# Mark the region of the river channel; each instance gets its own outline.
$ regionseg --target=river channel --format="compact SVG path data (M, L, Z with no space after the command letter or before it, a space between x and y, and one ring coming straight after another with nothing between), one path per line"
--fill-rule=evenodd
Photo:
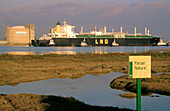
M49 95L53 95L67 97L73 97L85 103L92 105L108 106L112 106L124 108L136 109L136 99L131 99L121 98L120 95L121 94L126 92L119 90L111 89L109 85L112 80L124 74L122 74L118 72L112 72L108 74L103 74L96 76L88 74L83 77L76 79L60 79L62 78L51 79L39 81L28 83L23 83L19 84L16 86L7 86L9 85L0 86L0 93L3 94L8 94L29 93L38 94ZM169 102L170 104L170 97L156 94L152 94L152 95L156 95L160 97L142 96L142 111L169 111L170 109Z

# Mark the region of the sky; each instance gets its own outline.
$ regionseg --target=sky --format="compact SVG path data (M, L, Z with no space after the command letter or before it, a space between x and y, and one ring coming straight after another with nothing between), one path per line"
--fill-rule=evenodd
M124 32L128 31L129 33L133 33L134 27L137 26L137 33L144 33L144 28L147 27L152 35L157 36L161 36L164 41L170 41L170 0L0 0L0 39L5 38L5 31L7 26L24 25L30 24L35 24L36 38L40 38L44 33L48 33L51 27L52 29L59 20L62 25L64 18L68 24L76 26L75 31L78 32L80 31L80 27L83 26L84 31L87 32L93 30L96 25L98 30L106 26L108 31L110 31L113 29L118 32L122 26Z

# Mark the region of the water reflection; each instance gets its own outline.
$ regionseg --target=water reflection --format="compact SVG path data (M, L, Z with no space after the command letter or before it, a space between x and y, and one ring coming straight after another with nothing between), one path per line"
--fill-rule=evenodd
M14 47L4 46L0 46L0 54L6 54L23 55L32 55L37 54L35 55L52 54L70 54L68 55L77 54L91 53L94 54L100 54L117 53L136 53L147 52L152 50L156 50L161 51L162 49L170 49L170 46L162 47L130 47ZM168 51L170 50L166 50Z
M51 54L55 54L64 55L62 54L66 55L64 54L69 55L75 55L76 53L76 51L54 51L52 52L40 52L39 55Z
M27 52L23 51L25 52L15 51L17 52L6 52L6 54L15 55L34 55L36 53L34 52Z
M17 55L44 55L51 54L55 54L64 55L62 54L67 55L73 55L78 54L74 51L57 51L43 52L27 52L29 51L25 52L27 51L19 52L21 51L17 51L15 52L7 52L4 54Z

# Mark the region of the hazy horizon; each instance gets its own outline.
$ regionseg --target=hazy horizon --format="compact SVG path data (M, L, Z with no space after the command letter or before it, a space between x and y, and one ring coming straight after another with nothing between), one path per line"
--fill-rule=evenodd
M121 0L94 0L92 1L88 0L84 1L74 0L33 0L26 1L20 0L1 0L0 3L1 4L0 11L0 39L3 39L5 36L5 31L7 26L24 25L30 24L35 24L36 32L36 38L40 38L44 33L48 33L52 27L54 27L58 20L62 24L64 18L68 23L68 24L76 26L75 31L78 32L80 31L80 26L84 26L84 31L88 32L89 31L93 30L96 25L98 30L106 26L109 32L114 28L116 32L120 30L118 29L122 26L124 32L129 31L129 33L133 33L133 29L136 25L137 29L137 33L144 33L144 28L147 27L150 29L150 33L155 36L161 36L164 41L170 41L170 27L169 29L170 23L170 1L166 0L125 0L127 1Z

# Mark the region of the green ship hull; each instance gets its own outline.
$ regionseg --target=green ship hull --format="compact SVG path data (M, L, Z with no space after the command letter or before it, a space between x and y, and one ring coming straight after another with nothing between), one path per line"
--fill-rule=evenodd
M147 36L125 36L125 38L116 38L111 35L103 36L87 35L77 35L77 37L75 38L52 38L55 44L55 46L153 46L157 45L160 40L160 38L159 37ZM33 46L48 46L50 42L50 40L33 40L32 43ZM81 45L84 44L86 45Z

